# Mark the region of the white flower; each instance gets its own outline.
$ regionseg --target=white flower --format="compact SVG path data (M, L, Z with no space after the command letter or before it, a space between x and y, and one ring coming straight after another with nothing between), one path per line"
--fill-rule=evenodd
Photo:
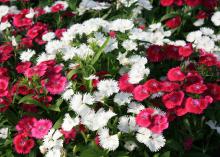
M128 107L128 111L126 112L131 113L138 114L139 112L145 108L142 104L135 102L131 102Z
M5 5L0 5L0 20L1 22L1 18L6 15L7 15L9 11L9 7Z
M99 129L105 127L110 119L117 114L115 114L115 113L110 110L106 111L102 108L101 108L96 112L96 114L94 110L90 110L90 112L88 112L82 116L81 117L81 123L87 126L90 130L94 131Z
M28 11L30 12L24 16L27 18L33 19L32 18L34 17L35 13L35 12L32 8Z
M189 42L194 42L196 39L201 38L202 34L202 32L200 31L194 31L196 32L191 32L187 35L186 40Z
M219 135L220 133L220 125L217 125L217 121L210 120L205 123L211 128L211 129L216 130Z
M108 3L103 3L105 2L100 3L92 0L82 0L80 4L79 5L78 11L81 16L85 11L90 10L99 10L106 9L110 7L110 4Z
M80 119L79 121L79 117L71 118L69 114L68 113L66 114L65 115L62 125L62 129L65 131L71 131L72 128L78 125L79 125Z
M126 141L124 146L127 150L131 152L132 151L136 148L138 147L136 143L133 141Z
M62 98L67 101L71 99L71 98L74 94L74 91L72 89L68 89L65 91L64 92L62 95Z
M118 82L114 80L110 79L106 80L102 80L98 83L97 87L99 91L100 92L101 92L106 96L108 97L115 93L117 93L119 91Z
M11 38L12 44L14 46L18 46L18 42L17 44L16 39L13 35Z
M145 128L139 128L138 133L136 135L137 140L141 143L145 144L152 152L155 152L159 150L164 146L166 141L162 134L156 134L150 131L149 129Z
M132 65L131 69L128 74L129 78L128 82L132 84L136 84L139 83L142 79L143 81L143 79L145 75L148 76L150 72L149 68L145 68L145 65L141 63L137 63L133 65Z
M204 35L212 36L214 34L214 30L210 28L206 27L202 27L201 29L200 27L200 30L203 34Z
M121 93L117 93L114 98L114 102L118 104L120 106L127 104L125 103L130 103L132 99L132 97L131 99L132 95L133 94L129 93L119 92Z
M0 31L3 31L8 28L11 27L11 24L7 21L5 22L0 23Z
M56 55L54 54L50 55L52 54L47 54L44 52L43 52L38 56L37 60L37 64L40 64L41 62L51 60L56 58Z
M1 128L0 131L0 139L6 139L8 136L8 128Z
M81 44L79 48L77 49L75 53L76 53L76 55L82 59L86 59L86 57L91 56L95 53L94 52L90 47L85 44Z
M148 10L151 10L153 7L150 2L149 0L138 0L138 4L144 8Z
M129 116L123 116L119 118L119 120L118 129L122 132L129 133L137 130L138 128L138 126L136 124L135 117Z
M62 50L64 46L63 42L62 42L58 40L53 40L47 43L45 48L47 53L53 55L51 54L56 55L56 53L61 52L61 50Z
M193 24L194 26L198 27L203 25L204 23L204 19L200 19L196 20Z
M110 150L108 151L113 151L117 149L119 145L119 141L118 136L117 134L113 135L109 135L109 129L105 128L101 129L98 132L100 142L100 146L104 148L105 149Z
M119 52L117 59L121 65L128 65L129 63L129 59L126 57L127 53L128 52L123 53Z
M214 24L216 26L220 26L220 11L216 11L211 18L211 20Z
M125 49L128 51L137 50L137 43L131 40L126 40L124 41L123 41L122 45L124 48Z
M115 31L119 31L123 33L128 30L132 29L134 25L132 21L127 19L119 19L112 21L109 27L109 30Z
M20 55L20 60L23 62L30 61L30 59L31 59L33 55L35 55L36 52L33 50L28 49L27 51L23 51Z
M55 33L51 32L49 32L45 34L42 36L42 39L45 41L50 41L55 38Z
M83 103L86 104L90 105L94 104L95 100L95 98L89 93L87 93L83 95Z
M64 142L62 138L61 140L62 134L59 130L55 130L53 127L45 137L44 135L43 143L40 147L40 149L41 153L45 154L46 157L61 157L61 152L63 148L63 142Z

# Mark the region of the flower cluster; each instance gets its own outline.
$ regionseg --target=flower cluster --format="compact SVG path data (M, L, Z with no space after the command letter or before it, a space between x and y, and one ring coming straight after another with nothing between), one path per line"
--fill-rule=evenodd
M112 1L92 0L66 1L54 0L43 1L17 0L0 0L0 126L0 156L28 156L65 157L69 156L92 157L122 156L126 157L143 156L181 156L215 156L218 150L220 129L219 123L220 81L220 36L218 27L220 26L220 12L218 0L122 0Z

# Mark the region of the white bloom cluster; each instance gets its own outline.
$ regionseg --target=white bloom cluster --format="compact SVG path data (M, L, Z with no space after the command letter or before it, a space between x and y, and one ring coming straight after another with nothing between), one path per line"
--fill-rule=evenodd
M8 136L8 130L10 129L6 128L1 128L0 131L0 139L6 139Z
M62 137L62 133L58 130L56 130L52 128L46 136L44 136L43 143L39 148L42 154L45 154L46 157L60 157L62 155L63 143L64 142L62 138L60 137Z
M216 11L211 18L211 20L215 26L220 26L220 11Z
M98 83L97 87L99 92L103 94L103 95L108 97L115 93L117 93L119 91L118 82L114 80L110 79L106 80L102 80Z
M191 32L187 35L186 39L188 42L192 42L193 43L193 47L197 48L198 49L202 49L208 52L214 52L220 50L220 46L219 48L215 43L215 42L220 41L219 36L220 35L215 35L213 30L211 28L203 27L201 28L199 28L201 29L193 32Z
M109 129L105 128L103 128L99 130L98 133L101 147L103 147L103 148L108 150L113 151L117 149L119 145L119 141L118 136L117 134L113 135L109 135Z
M81 15L86 11L89 10L101 10L106 9L110 7L110 4L108 3L102 2L98 2L91 0L82 0L79 5L78 11L80 16Z
M220 133L220 125L217 125L217 121L210 120L205 123L211 128L211 129L216 130L219 135Z
M31 58L33 58L31 57L37 53L33 50L29 49L25 51L23 51L20 55L20 60L23 62L30 61Z
M119 92L121 93L117 93L114 97L114 102L118 104L120 106L127 104L129 104L131 102L132 98L132 94L130 93Z
M136 135L137 140L141 143L145 144L152 152L156 152L157 151L164 146L166 141L162 134L156 134L154 133L150 130L146 128L140 128L139 127L138 132Z
M118 128L121 132L128 133L132 132L137 130L138 128L136 124L135 117L131 116L123 116L119 118L119 121Z
M42 36L42 39L45 41L50 41L55 38L55 33L51 32L49 32L45 34Z
M71 116L67 113L66 112L62 125L62 129L65 131L71 131L72 128L78 125L79 125L80 120L78 116L74 118L70 117Z
M140 7L142 7L148 10L151 10L152 8L152 6L149 0L119 0L119 4L120 2L123 6L128 7L129 7L134 4L135 4Z

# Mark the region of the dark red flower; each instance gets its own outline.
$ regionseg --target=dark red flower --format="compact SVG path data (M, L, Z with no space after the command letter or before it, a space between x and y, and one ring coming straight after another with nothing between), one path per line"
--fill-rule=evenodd
M164 51L166 52L164 52L166 55L166 59L177 60L179 60L183 57L181 56L180 56L178 52L179 50L179 46L170 45L166 45L164 48L165 50Z
M201 0L185 0L185 1L188 6L195 7L201 4Z
M33 117L24 117L17 123L16 128L16 129L18 132L28 134L26 135L31 136L31 130L33 127L35 122L37 122L37 119Z
M181 106L182 103L184 98L184 92L180 91L176 92L172 92L168 94L163 95L162 99L163 103L166 107L168 109L172 109L176 107Z
M162 50L162 47L157 45L151 45L147 50L146 54L147 52L147 59L148 57L149 61L154 62L159 62L163 60L164 60L165 56L165 54Z
M191 93L198 94L202 94L207 88L207 86L203 84L199 83L195 83L197 84L193 84L191 85L186 87L186 92Z
M13 48L10 44L6 43L6 44L0 46L0 63L3 63L9 59L12 55Z
M168 20L169 21L165 21L167 22L165 23L168 28L173 29L174 29L180 26L181 24L181 17L179 16L177 16L173 18Z
M183 81L185 78L185 74L181 71L180 67L177 67L170 69L167 74L167 78L171 81Z
M195 99L194 99L190 97L186 99L186 103L185 104L186 108L189 113L200 114L204 111L203 110L207 108L209 104L211 104L213 101L212 97L208 96L203 97L205 98Z
M175 0L175 4L178 6L180 6L184 5L184 0Z
M119 79L119 86L120 90L124 92L128 92L131 93L133 91L134 87L134 85L129 83L128 78L129 80L128 75L129 74L126 74L122 75Z
M139 85L135 87L132 93L133 93L133 95L134 99L138 101L142 101L150 96L148 90L147 92L147 88L143 85Z
M33 139L29 139L26 134L19 134L15 136L13 140L13 143L15 147L16 152L19 154L26 154L30 153L31 149L35 146L35 143Z
M162 87L160 82L154 79L151 79L147 81L144 85L149 93L154 94L152 93L156 93L160 91L161 91L161 89Z
M203 64L207 66L213 66L217 65L217 57L213 55L215 54L207 53L203 53L205 54L201 54L199 60L199 64Z
M214 100L215 101L220 101L220 85L219 85L215 83L209 83L208 85L207 83L207 88L208 86L206 93L207 94L211 96Z
M185 77L185 81L184 85L187 86L197 83L201 83L202 85L203 81L203 77L197 72L191 72L187 73L187 76Z
M30 68L31 66L31 62L23 62L19 63L16 67L16 71L19 73L24 73L26 69Z
M202 5L208 9L212 10L216 7L218 6L219 2L218 0L202 0Z
M160 0L160 4L163 6L171 6L174 2L174 0Z
M178 54L184 57L187 57L191 55L193 52L193 48L191 43L188 44L187 44L184 46L180 47L178 52L180 53Z

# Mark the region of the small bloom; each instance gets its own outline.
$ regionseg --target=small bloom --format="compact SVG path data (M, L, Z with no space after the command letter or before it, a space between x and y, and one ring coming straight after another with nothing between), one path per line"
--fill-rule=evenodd
M52 122L50 120L42 119L40 121L39 119L36 123L35 121L33 128L32 127L31 132L32 136L38 139L42 139L45 135L47 135L52 126Z
M171 81L183 81L185 78L185 74L181 71L180 67L177 67L170 69L167 74L168 79Z
M19 134L15 136L13 140L13 143L15 147L16 152L20 154L26 154L30 153L31 149L35 146L35 143L33 139L28 139L27 135L23 134Z

